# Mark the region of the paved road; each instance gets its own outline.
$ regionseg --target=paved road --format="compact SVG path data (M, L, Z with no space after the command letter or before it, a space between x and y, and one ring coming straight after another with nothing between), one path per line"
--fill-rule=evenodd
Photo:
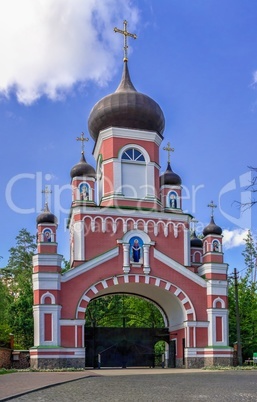
M30 393L16 398L10 399L11 401L56 402L88 401L93 402L97 401L128 402L144 401L151 402L167 401L186 402L203 402L207 401L216 402L221 402L225 401L234 402L244 402L253 401L257 402L257 371L244 371L204 372L187 373L181 373L154 375L149 374L137 375L119 375L118 372L114 375L98 374L98 376L85 378Z

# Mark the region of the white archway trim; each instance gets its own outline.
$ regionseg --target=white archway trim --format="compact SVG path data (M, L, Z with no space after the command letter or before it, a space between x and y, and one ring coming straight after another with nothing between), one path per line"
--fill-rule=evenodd
M224 300L219 297L217 297L217 298L213 300L213 308L216 308L218 302L222 303L221 304L221 308L225 308L226 307L225 302Z
M129 243L130 239L135 236L137 236L141 238L144 244L155 244L155 242L152 242L149 236L144 231L140 230L130 230L124 235L122 239L122 243Z
M55 297L52 293L48 292L44 293L41 297L40 302L40 304L45 304L45 300L48 296L51 300L51 304L55 304Z
M177 262L154 248L154 258L155 258L176 271L187 278L201 286L201 287L206 288L207 284L205 280L189 270L182 265Z
M181 307L184 311L185 317L186 317L185 321L192 320L192 315L195 322L196 318L196 315L194 307L190 299L186 293L181 289L174 284L165 280L161 278L148 275L138 274L125 274L112 277L106 278L102 280L95 283L88 288L82 296L78 304L76 314L76 319L80 319L79 313L85 314L87 306L90 300L94 297L91 293L96 294L103 289L109 288L116 286L120 284L139 283L146 284L150 286L156 286L164 290L167 286L170 289L167 291L176 296L180 303ZM141 278L144 281L140 281ZM94 293L96 289L97 293Z
M116 248L112 249L105 253L101 255L96 257L91 260L84 263L72 270L65 272L61 278L61 282L66 282L82 274L83 273L88 271L98 266L99 265L104 263L118 256L119 254L119 247L114 247Z

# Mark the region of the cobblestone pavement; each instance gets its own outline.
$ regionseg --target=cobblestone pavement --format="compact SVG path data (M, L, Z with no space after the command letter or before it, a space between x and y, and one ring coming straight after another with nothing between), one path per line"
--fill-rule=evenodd
M165 401L188 402L206 402L204 401L221 402L225 401L234 402L244 402L253 401L257 402L257 372L247 371L236 372L236 371L223 372L182 373L155 375L146 374L144 375L121 375L109 376L101 375L97 377L90 377L40 390L12 399L9 401L57 402L88 401L93 402L97 401L128 402L144 401L151 402Z

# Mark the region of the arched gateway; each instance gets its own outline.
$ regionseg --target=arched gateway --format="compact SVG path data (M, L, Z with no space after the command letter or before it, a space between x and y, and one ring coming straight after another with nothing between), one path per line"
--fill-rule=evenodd
M160 175L159 148L162 142L165 122L162 110L156 102L147 96L136 91L130 79L127 58L125 58L122 79L116 91L102 99L93 107L89 117L89 132L95 142L94 155L96 162L96 170L86 162L83 149L81 161L71 169L72 195L71 213L69 221L70 239L70 270L61 275L62 256L57 253L57 224L54 216L47 207L37 218L38 237L38 253L34 256L33 265L35 343L30 352L32 367L44 368L51 367L84 367L86 355L84 334L85 316L88 303L94 298L105 295L119 293L140 295L158 305L163 315L170 340L176 340L176 367L200 367L206 365L231 363L232 351L228 344L227 275L227 265L223 261L221 228L215 224L212 215L210 224L204 229L202 241L193 233L190 240L191 215L182 211L181 178L172 171L169 157L166 172ZM168 143L167 150L169 156L172 149Z

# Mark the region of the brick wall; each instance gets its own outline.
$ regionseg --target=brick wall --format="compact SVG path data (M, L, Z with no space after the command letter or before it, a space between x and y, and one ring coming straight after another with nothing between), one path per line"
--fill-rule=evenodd
M7 369L11 368L11 356L12 350L7 348L0 348L0 368L4 368Z

